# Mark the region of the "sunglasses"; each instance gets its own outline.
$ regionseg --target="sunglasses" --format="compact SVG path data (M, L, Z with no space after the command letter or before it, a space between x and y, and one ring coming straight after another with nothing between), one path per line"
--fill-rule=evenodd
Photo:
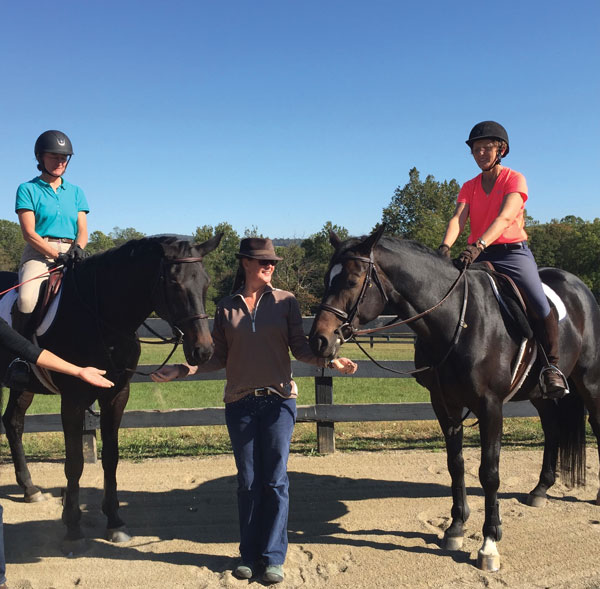
M259 259L257 260L260 266L268 266L273 265L271 266L276 266L278 261L276 260L269 260Z

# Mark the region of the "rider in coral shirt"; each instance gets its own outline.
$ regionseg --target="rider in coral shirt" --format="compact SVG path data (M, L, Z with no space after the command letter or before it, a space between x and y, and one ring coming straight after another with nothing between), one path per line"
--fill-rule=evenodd
M546 359L546 364L542 369L542 391L547 397L560 398L568 392L565 376L558 370L559 356L558 321L556 310L550 306L543 290L536 263L527 243L527 235L524 229L524 207L528 197L526 180L522 174L502 166L501 161L509 152L508 134L503 126L493 121L484 121L474 126L466 142L481 173L464 184L460 190L454 215L450 220L439 251L442 255L450 256L450 249L464 228L466 221L470 218L471 228L469 244L458 259L458 266L465 268L477 259L491 262L497 270L512 278L526 298L534 318L533 330Z

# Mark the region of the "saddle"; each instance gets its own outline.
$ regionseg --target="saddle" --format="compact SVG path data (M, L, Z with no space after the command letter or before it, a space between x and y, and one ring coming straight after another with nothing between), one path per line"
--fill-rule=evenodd
M23 334L29 339L33 339L30 335L36 333L46 317L52 304L60 292L63 279L63 271L50 273L47 280L41 286L37 304L32 315L30 324L28 326L27 333ZM17 301L15 300L12 307L11 315L14 317L18 312Z
M480 267L486 272L494 293L499 304L502 315L506 324L517 330L521 337L521 346L512 367L510 392L503 402L509 401L518 391L527 376L537 357L537 344L531 324L530 315L527 308L526 299L510 277L495 270L491 262L480 262Z

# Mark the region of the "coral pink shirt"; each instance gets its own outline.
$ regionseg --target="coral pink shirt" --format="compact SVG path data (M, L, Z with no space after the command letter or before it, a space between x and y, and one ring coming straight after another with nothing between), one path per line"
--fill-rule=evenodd
M490 194L486 194L482 187L482 174L464 183L458 195L457 202L467 203L469 207L469 212L471 232L469 238L469 243L475 242L488 228L497 217L500 211L504 197L513 192L520 193L523 203L518 215L513 222L494 243L498 244L519 242L527 240L527 235L524 229L524 216L525 202L529 196L525 177L521 174L503 166Z

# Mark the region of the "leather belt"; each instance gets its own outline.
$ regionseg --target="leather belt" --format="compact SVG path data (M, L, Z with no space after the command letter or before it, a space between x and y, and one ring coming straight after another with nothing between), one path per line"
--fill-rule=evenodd
M528 242L517 242L515 243L511 243L493 244L485 248L485 252L493 253L505 251L509 250L524 249Z
M263 387L261 388L254 389L250 391L250 394L256 396L265 396L278 394L266 387Z
M48 236L45 236L43 239L49 242L63 243L72 244L74 240L73 239L65 238L60 238Z

